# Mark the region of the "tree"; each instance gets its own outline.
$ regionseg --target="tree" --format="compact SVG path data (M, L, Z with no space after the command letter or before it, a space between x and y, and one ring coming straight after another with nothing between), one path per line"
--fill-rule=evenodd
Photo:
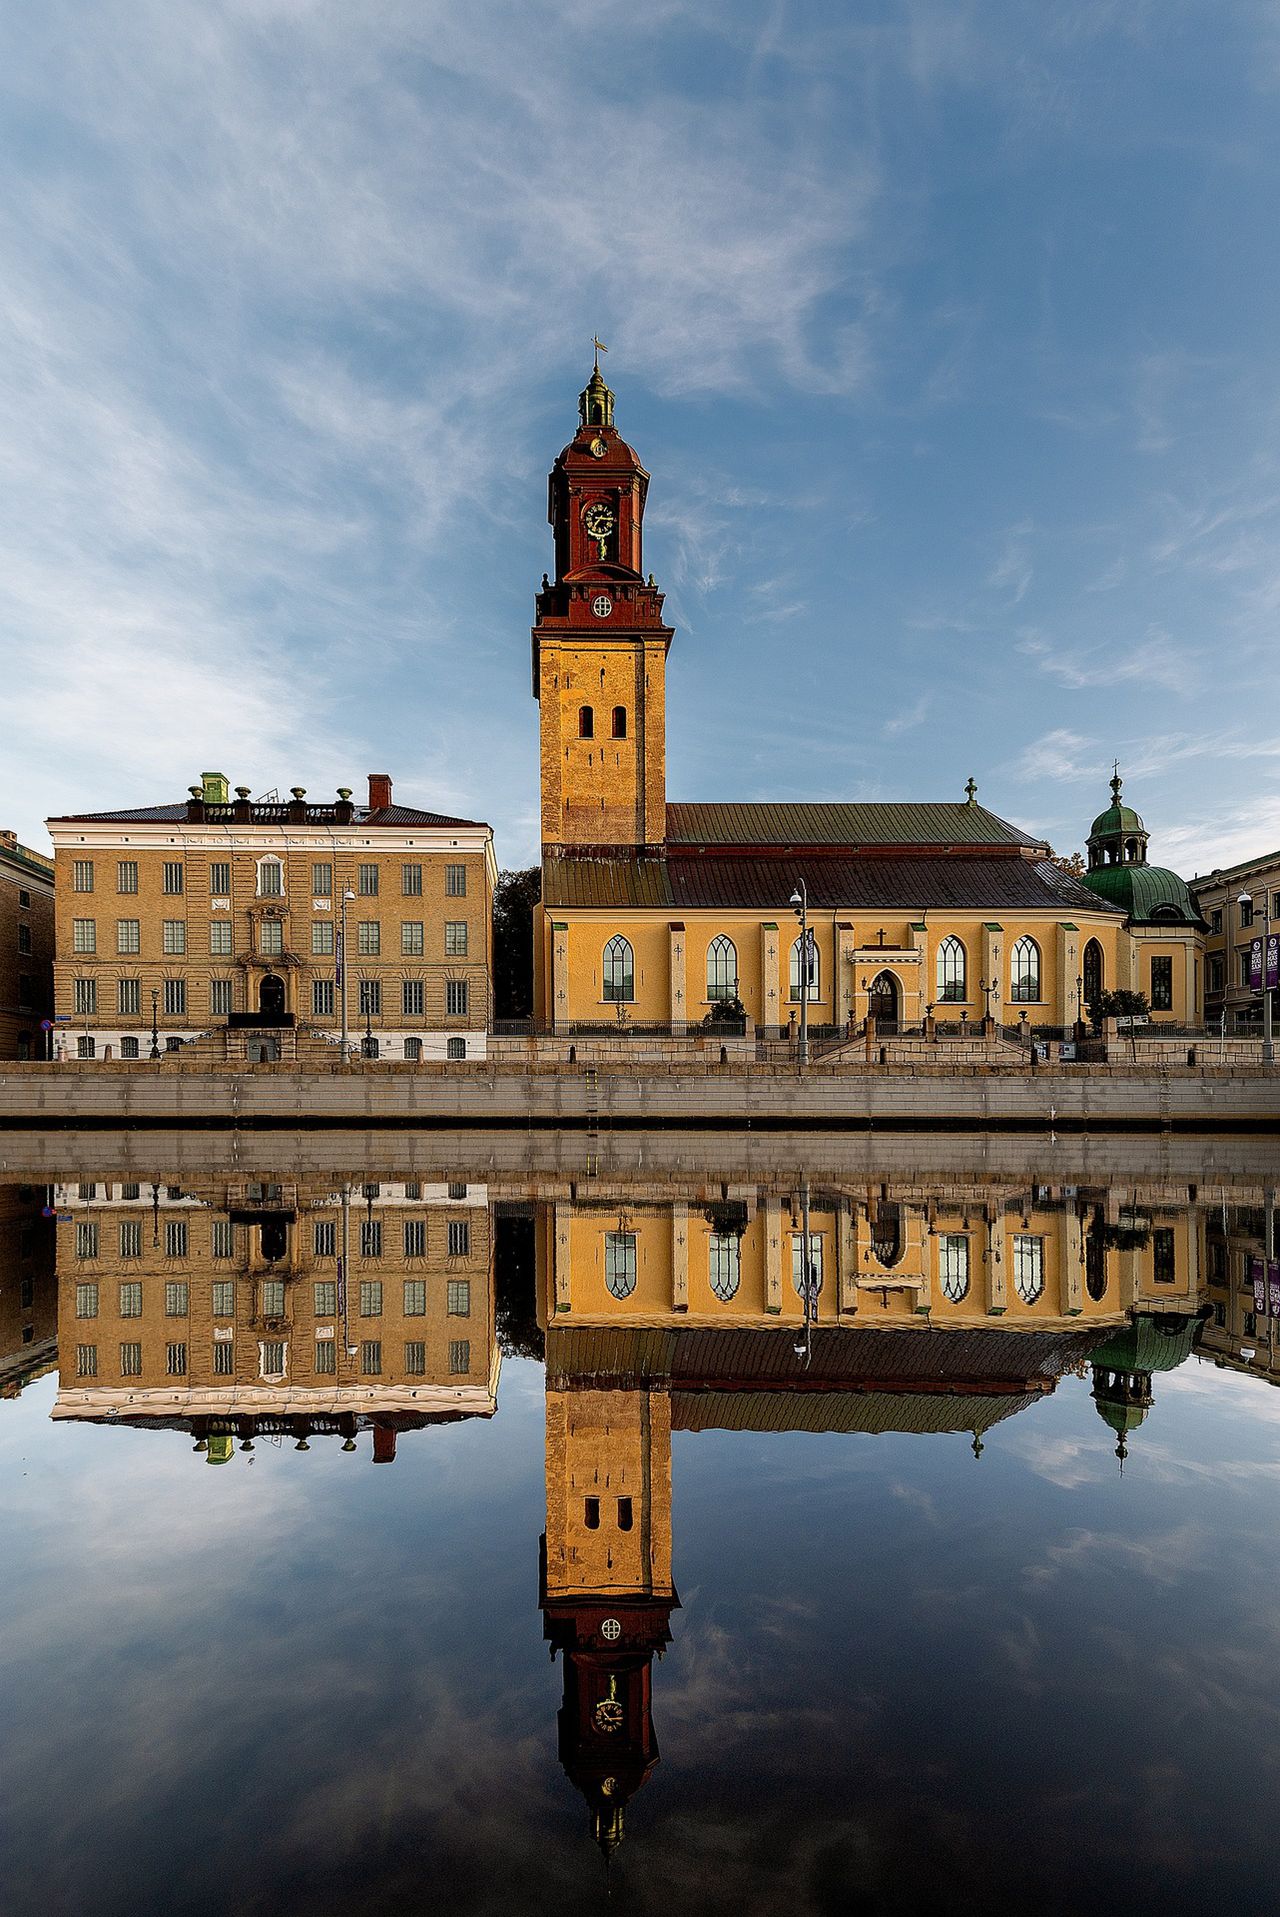
M1127 989L1105 991L1089 1004L1089 1012L1096 1031L1101 1031L1104 1019L1111 1018L1128 1021L1132 1055L1136 1058L1136 1030L1138 1021L1147 1019L1150 1008L1147 998L1143 993Z
M541 872L539 866L526 869L500 872L495 888L493 910L493 980L494 1016L498 1019L524 1019L533 1015L533 912L541 897Z
M1066 874L1077 878L1082 877L1086 871L1086 864L1080 852L1076 851L1068 855L1051 854L1051 862Z

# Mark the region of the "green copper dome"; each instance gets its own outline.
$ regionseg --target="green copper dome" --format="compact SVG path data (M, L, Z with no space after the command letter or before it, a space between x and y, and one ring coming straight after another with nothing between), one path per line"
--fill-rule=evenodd
M1148 1374L1167 1373L1181 1365L1190 1354L1202 1321L1199 1315L1186 1316L1168 1313L1141 1313L1130 1323L1119 1328L1090 1354L1091 1366L1128 1373L1140 1372Z
M1135 863L1100 865L1083 874L1080 882L1101 898L1121 907L1135 923L1168 921L1196 924L1201 920L1185 882L1172 870Z
M1096 817L1090 829L1090 837L1107 837L1132 832L1146 832L1142 817L1133 809L1116 800L1105 811Z

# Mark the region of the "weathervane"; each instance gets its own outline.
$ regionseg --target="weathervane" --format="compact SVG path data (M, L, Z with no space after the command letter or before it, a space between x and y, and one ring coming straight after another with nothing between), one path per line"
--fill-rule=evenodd
M608 348L599 338L593 335L593 345L595 352L595 371L599 372L599 366L598 361L600 352L607 352Z

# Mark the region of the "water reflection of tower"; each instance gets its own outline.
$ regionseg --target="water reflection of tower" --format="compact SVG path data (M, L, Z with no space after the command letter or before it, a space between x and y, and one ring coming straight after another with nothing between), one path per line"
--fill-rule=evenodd
M1193 1351L1205 1318L1203 1311L1194 1315L1165 1312L1139 1312L1131 1322L1118 1330L1091 1353L1092 1397L1101 1418L1117 1435L1115 1453L1122 1467L1128 1455L1128 1436L1143 1423L1154 1402L1153 1376L1174 1371Z
M651 1661L670 1642L669 1614L679 1603L671 1576L671 1421L669 1392L644 1385L634 1389L575 1388L549 1373L546 1398L547 1529L542 1542L541 1598L545 1636L564 1661L564 1697L558 1720L560 1761L590 1807L594 1837L608 1858L623 1837L625 1806L649 1775L659 1756L652 1716Z

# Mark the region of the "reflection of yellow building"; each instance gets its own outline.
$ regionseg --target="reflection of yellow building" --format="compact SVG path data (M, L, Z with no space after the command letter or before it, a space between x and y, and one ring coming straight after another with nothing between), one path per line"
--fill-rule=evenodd
M803 994L814 1026L919 1025L931 1009L943 1020L1065 1028L1077 1021L1087 988L1158 987L1157 1020L1196 1023L1200 1017L1199 922L1188 898L1183 922L1162 893L1150 924L1146 893L1107 897L1113 850L1128 884L1146 850L1140 821L1099 854L1108 869L1084 883L1054 863L1048 845L981 806L971 779L963 801L921 803L668 803L666 796L666 668L673 631L663 623L663 597L643 568L642 529L649 476L614 426L614 398L597 369L580 398L580 429L553 465L549 495L556 570L538 596L533 638L533 688L540 712L543 863L542 904L535 927L535 994L541 1016L561 1032L600 1023L658 1024L683 1033L730 1000L764 1033L784 1031ZM802 961L791 897L806 889L812 945Z
M56 1285L53 1268L54 1222L43 1217L44 1187L0 1185L0 1396L13 1396L50 1368L56 1354Z
M182 1426L195 1432L215 1461L228 1456L231 1438L288 1432L303 1446L316 1434L338 1432L351 1441L358 1426L373 1426L375 1462L394 1457L396 1431L495 1411L499 1363L495 1338L490 1215L484 1187L398 1184L311 1191L289 1184L239 1181L211 1193L149 1184L93 1184L61 1188L58 1256L60 1389L54 1416Z

